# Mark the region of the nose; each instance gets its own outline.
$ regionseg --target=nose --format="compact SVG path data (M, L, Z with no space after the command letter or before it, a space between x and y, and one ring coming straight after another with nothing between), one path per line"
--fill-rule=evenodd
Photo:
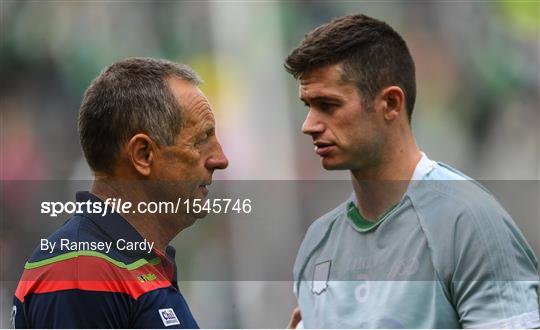
M307 114L306 118L303 123L302 128L302 132L305 134L311 135L321 133L324 131L324 125L311 110Z
M216 147L216 149L212 154L206 161L205 165L207 169L212 171L218 169L224 169L228 167L229 162L223 151L221 146L219 142L217 142Z

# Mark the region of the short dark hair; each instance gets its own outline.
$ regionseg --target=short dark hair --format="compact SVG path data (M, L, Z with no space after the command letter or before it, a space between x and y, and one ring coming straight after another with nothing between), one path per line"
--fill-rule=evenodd
M343 80L354 82L364 102L371 102L379 91L388 86L396 85L403 89L405 95L406 111L410 122L416 97L415 65L406 43L401 36L386 23L361 14L355 14L334 19L328 23L318 27L305 35L299 46L290 53L285 62L285 69L298 80L305 73L313 69L327 65L341 63L343 71Z
M81 145L86 159L92 171L111 172L119 150L132 136L138 133L143 133L147 134L160 145L172 145L182 126L181 104L177 102L167 82L168 78L178 78L198 85L201 81L195 71L185 65L164 60L148 58L128 58L111 65L103 70L98 77L94 79L86 91L79 112L78 128Z

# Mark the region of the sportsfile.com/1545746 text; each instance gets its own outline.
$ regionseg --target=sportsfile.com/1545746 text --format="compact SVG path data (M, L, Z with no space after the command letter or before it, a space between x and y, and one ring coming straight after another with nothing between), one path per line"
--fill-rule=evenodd
M120 198L109 198L104 201L93 201L79 202L69 201L65 202L51 201L45 201L41 203L41 214L46 214L52 217L56 217L60 214L78 214L87 213L100 214L104 216L111 213L117 213L121 214L132 213L164 214L179 213L197 214L202 212L206 213L219 214L235 213L240 214L250 214L252 211L252 203L251 199L230 199L226 198L214 199L186 199L178 198L175 202L169 201L154 201L133 203L129 201L125 201Z

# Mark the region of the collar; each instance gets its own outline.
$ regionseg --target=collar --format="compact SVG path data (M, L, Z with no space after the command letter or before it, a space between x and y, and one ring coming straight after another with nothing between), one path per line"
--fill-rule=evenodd
M406 196L409 192L414 183L421 180L428 174L429 174L436 164L436 162L429 159L425 153L421 151L422 156L416 166L412 176L410 180L411 181L404 196ZM355 191L354 193L354 189L346 202L348 207L351 202L357 207L357 201Z
M356 229L361 232L365 232L377 227L386 216L405 200L405 198L414 185L432 170L436 163L428 158L425 153L421 152L422 156L416 166L405 193L399 202L387 210L376 222L372 223L365 219L360 213L358 209L356 195L354 189L346 202L347 214L348 218L354 225Z
M424 152L421 152L422 156L416 167L410 180L413 181L417 181L422 180L424 176L428 174L434 167L436 164L436 162L429 159Z
M101 207L101 213L93 213L85 207L81 207L82 215L89 219L116 242L122 239L126 242L142 242L145 240L133 226L119 214L111 211L109 206L105 215L103 215L103 210L105 202L88 191L81 191L76 193L76 198L77 202L87 203L88 201L92 204L98 202ZM147 250L142 249L130 250L123 250L121 252L129 257L138 258L143 258L147 259L156 256L161 257L163 256L168 258L170 262L174 263L175 253L175 249L169 245L164 253L154 248L149 254Z

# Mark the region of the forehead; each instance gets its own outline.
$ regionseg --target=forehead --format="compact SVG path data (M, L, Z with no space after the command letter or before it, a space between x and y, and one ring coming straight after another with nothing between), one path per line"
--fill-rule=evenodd
M199 88L191 83L177 78L170 78L168 81L169 86L178 103L181 104L183 121L186 126L197 124L202 124L208 122L213 124L214 120L213 114L208 100Z
M356 92L356 89L354 85L344 79L342 68L340 64L334 64L313 69L303 74L300 79L299 95L300 94L300 99L307 100L320 97L343 97Z

